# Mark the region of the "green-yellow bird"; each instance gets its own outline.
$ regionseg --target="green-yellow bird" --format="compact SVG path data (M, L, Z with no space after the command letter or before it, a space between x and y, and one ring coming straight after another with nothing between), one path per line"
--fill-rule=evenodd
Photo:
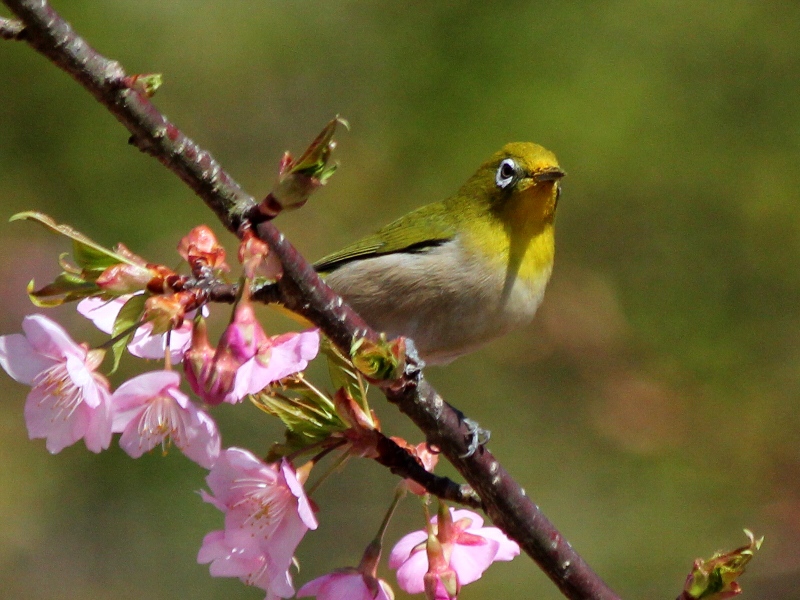
M477 172L450 198L418 208L361 240L318 261L315 266L329 285L374 328L393 336L401 335L413 339L421 357L429 364L444 364L530 322L539 306L552 270L554 255L554 217L560 193L560 180L564 175L553 153L534 143L509 143L478 168Z

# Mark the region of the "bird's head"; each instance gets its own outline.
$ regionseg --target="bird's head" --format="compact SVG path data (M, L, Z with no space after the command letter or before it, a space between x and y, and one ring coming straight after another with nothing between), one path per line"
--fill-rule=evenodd
M546 222L552 222L560 193L560 181L565 175L553 153L536 144L527 142L508 143L480 167L477 171L464 185L457 196L483 211L487 210L501 219L538 226Z

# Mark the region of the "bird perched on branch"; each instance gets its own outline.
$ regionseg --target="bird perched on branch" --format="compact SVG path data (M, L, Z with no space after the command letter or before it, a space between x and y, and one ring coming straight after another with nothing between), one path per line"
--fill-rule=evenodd
M530 321L539 307L552 270L554 255L554 217L561 190L559 181L564 175L553 153L534 143L509 143L478 168L477 172L450 198L420 207L366 237L318 261L315 265L330 287L345 299L373 328L391 335L412 338L421 357L429 364L445 364Z

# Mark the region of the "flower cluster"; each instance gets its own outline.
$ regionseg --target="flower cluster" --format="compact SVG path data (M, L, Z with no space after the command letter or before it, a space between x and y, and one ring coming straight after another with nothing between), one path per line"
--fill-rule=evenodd
M315 511L303 487L313 465L330 451L342 447L344 455L375 458L381 438L380 422L365 400L369 380L389 376L402 362L403 340L355 345L351 359L328 346L324 347L336 391L327 395L298 375L321 350L318 330L269 335L262 329L248 294L251 280L278 275L266 260L268 249L252 235L244 235L238 257L244 271L231 319L215 346L209 340L206 325L208 296L204 293L227 269L225 253L207 227L198 227L182 240L178 249L193 274L183 277L166 267L148 263L120 245L114 250L104 249L82 235L39 214L26 215L73 239L77 266L61 261L64 272L54 283L28 294L41 307L77 300L77 310L112 338L100 349L75 342L59 324L42 314L27 315L22 324L23 333L0 336L0 365L13 379L30 387L24 411L29 437L46 439L46 448L54 454L82 439L92 453L107 449L116 433L120 447L134 459L159 446L165 451L172 445L208 472L202 498L222 512L225 526L205 535L196 560L208 565L212 576L237 578L264 591L268 600L295 596L292 570L296 549L307 532L318 527ZM478 579L493 561L513 559L520 548L494 527L485 527L479 514L443 508L423 529L403 537L391 553L388 566L397 570L398 585L409 593L425 593L429 599L455 599L462 586ZM347 567L309 581L297 591L298 597L316 596L321 599L392 600L392 587L377 575L384 533L392 511L406 490L427 498L425 489L411 481L402 483L377 538L368 545L359 567ZM287 444L274 446L269 463L245 449L224 446L210 410L221 402L236 404L250 396L263 411L280 417L287 427ZM163 361L163 368L140 373L114 388L100 369L110 347L114 372L124 351L139 358ZM415 447L396 437L395 442L431 471L438 457L424 444ZM295 470L291 459L313 447L319 455ZM306 197L288 184L282 187L282 201ZM181 389L181 374L174 366L180 365L196 401ZM286 164L286 181L305 170Z
M113 433L121 433L120 446L135 459L158 445L172 444L201 466L211 468L220 452L220 436L216 425L211 417L179 389L180 377L177 372L169 370L147 372L130 379L112 393L107 378L97 371L105 353L76 343L62 327L44 315L34 314L25 318L22 325L24 334L0 335L0 365L12 378L31 387L25 406L25 418L30 438L45 438L48 451L56 453L82 439L90 451L99 452L109 447ZM294 364L286 358L292 351L282 352L280 368L272 371L282 376L301 370L317 350L316 331L287 336L273 344L281 349L302 347ZM165 335L149 336L144 332L132 352L147 357L148 349L169 347L171 356L183 342L164 341ZM273 381L260 377L261 389Z
M199 563L210 563L210 573L215 576L236 576L246 583L267 590L267 598L274 597L288 598L295 594L290 572L295 550L307 531L317 529L317 522L310 504L296 473L286 459L277 464L267 465L246 450L238 448L230 448L221 454L207 478L211 494L203 492L203 498L221 510L225 516L225 529L206 534L198 556Z
M205 333L204 317L208 312L197 293L170 289L181 277L166 267L150 264L120 245L116 250L106 250L70 228L56 224L43 215L29 213L29 217L73 239L78 267L61 262L64 272L54 283L30 294L37 304L48 305L80 299L76 310L112 337L114 354L125 348L134 356L147 359L164 359L166 370L143 373L120 385L112 394L109 381L98 371L106 352L76 343L60 325L38 313L23 319L23 334L0 336L0 365L17 381L32 386L24 410L30 438L45 438L48 450L54 454L82 439L93 453L108 448L113 433L121 433L120 446L134 459L157 446L173 445L203 467L211 469L220 452L220 436L214 420L179 389L181 376L170 367L183 362L190 386L206 404L240 401L245 395L257 393L275 381L304 369L320 348L317 330L271 337L262 330L247 299L240 300L215 352L211 348ZM181 240L178 249L197 281L207 281L228 269L224 251L208 227L199 226Z

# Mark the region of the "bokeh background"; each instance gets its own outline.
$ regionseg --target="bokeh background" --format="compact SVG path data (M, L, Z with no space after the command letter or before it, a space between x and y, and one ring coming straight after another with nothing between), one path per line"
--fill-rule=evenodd
M280 217L279 226L310 259L320 256L423 203L450 195L477 165L507 141L534 140L554 151L568 172L558 216L557 261L549 292L534 324L444 368L429 368L429 377L448 400L494 432L490 447L585 558L625 598L674 598L694 558L744 543L743 526L767 538L744 578L745 598L800 598L800 166L800 5L792 2L611 1L600 3L516 2L351 2L71 1L54 4L94 46L133 72L163 72L166 82L154 101L180 127L213 154L256 197L268 192L283 150L299 152L333 114L349 118L352 132L339 135L340 172L303 210ZM175 452L131 460L116 447L97 456L77 445L51 457L40 440L28 441L22 415L26 389L2 375L0 386L0 597L18 599L261 598L235 580L212 579L194 557L205 532L221 527L221 516L194 493L203 486L204 471ZM39 209L109 245L120 241L151 260L175 265L178 239L197 223L207 222L235 249L196 196L155 161L127 145L125 130L72 81L22 43L2 42L0 54L0 222L19 210ZM391 497L394 479L375 464L353 463L316 493L322 527L301 545L299 582L358 560ZM29 307L24 290L28 279L44 282L57 272L56 258L68 245L31 223L0 223L0 333L17 332ZM561 597L526 557L491 568L481 581L464 589L462 598ZM282 436L280 428L248 404L217 409L225 443L263 451ZM78 339L103 340L71 307L52 311ZM374 401L388 432L420 439L406 420L378 398ZM419 506L407 500L388 534L390 542L420 523ZM263 319L275 329L287 325L265 310ZM115 381L141 368L130 359Z

